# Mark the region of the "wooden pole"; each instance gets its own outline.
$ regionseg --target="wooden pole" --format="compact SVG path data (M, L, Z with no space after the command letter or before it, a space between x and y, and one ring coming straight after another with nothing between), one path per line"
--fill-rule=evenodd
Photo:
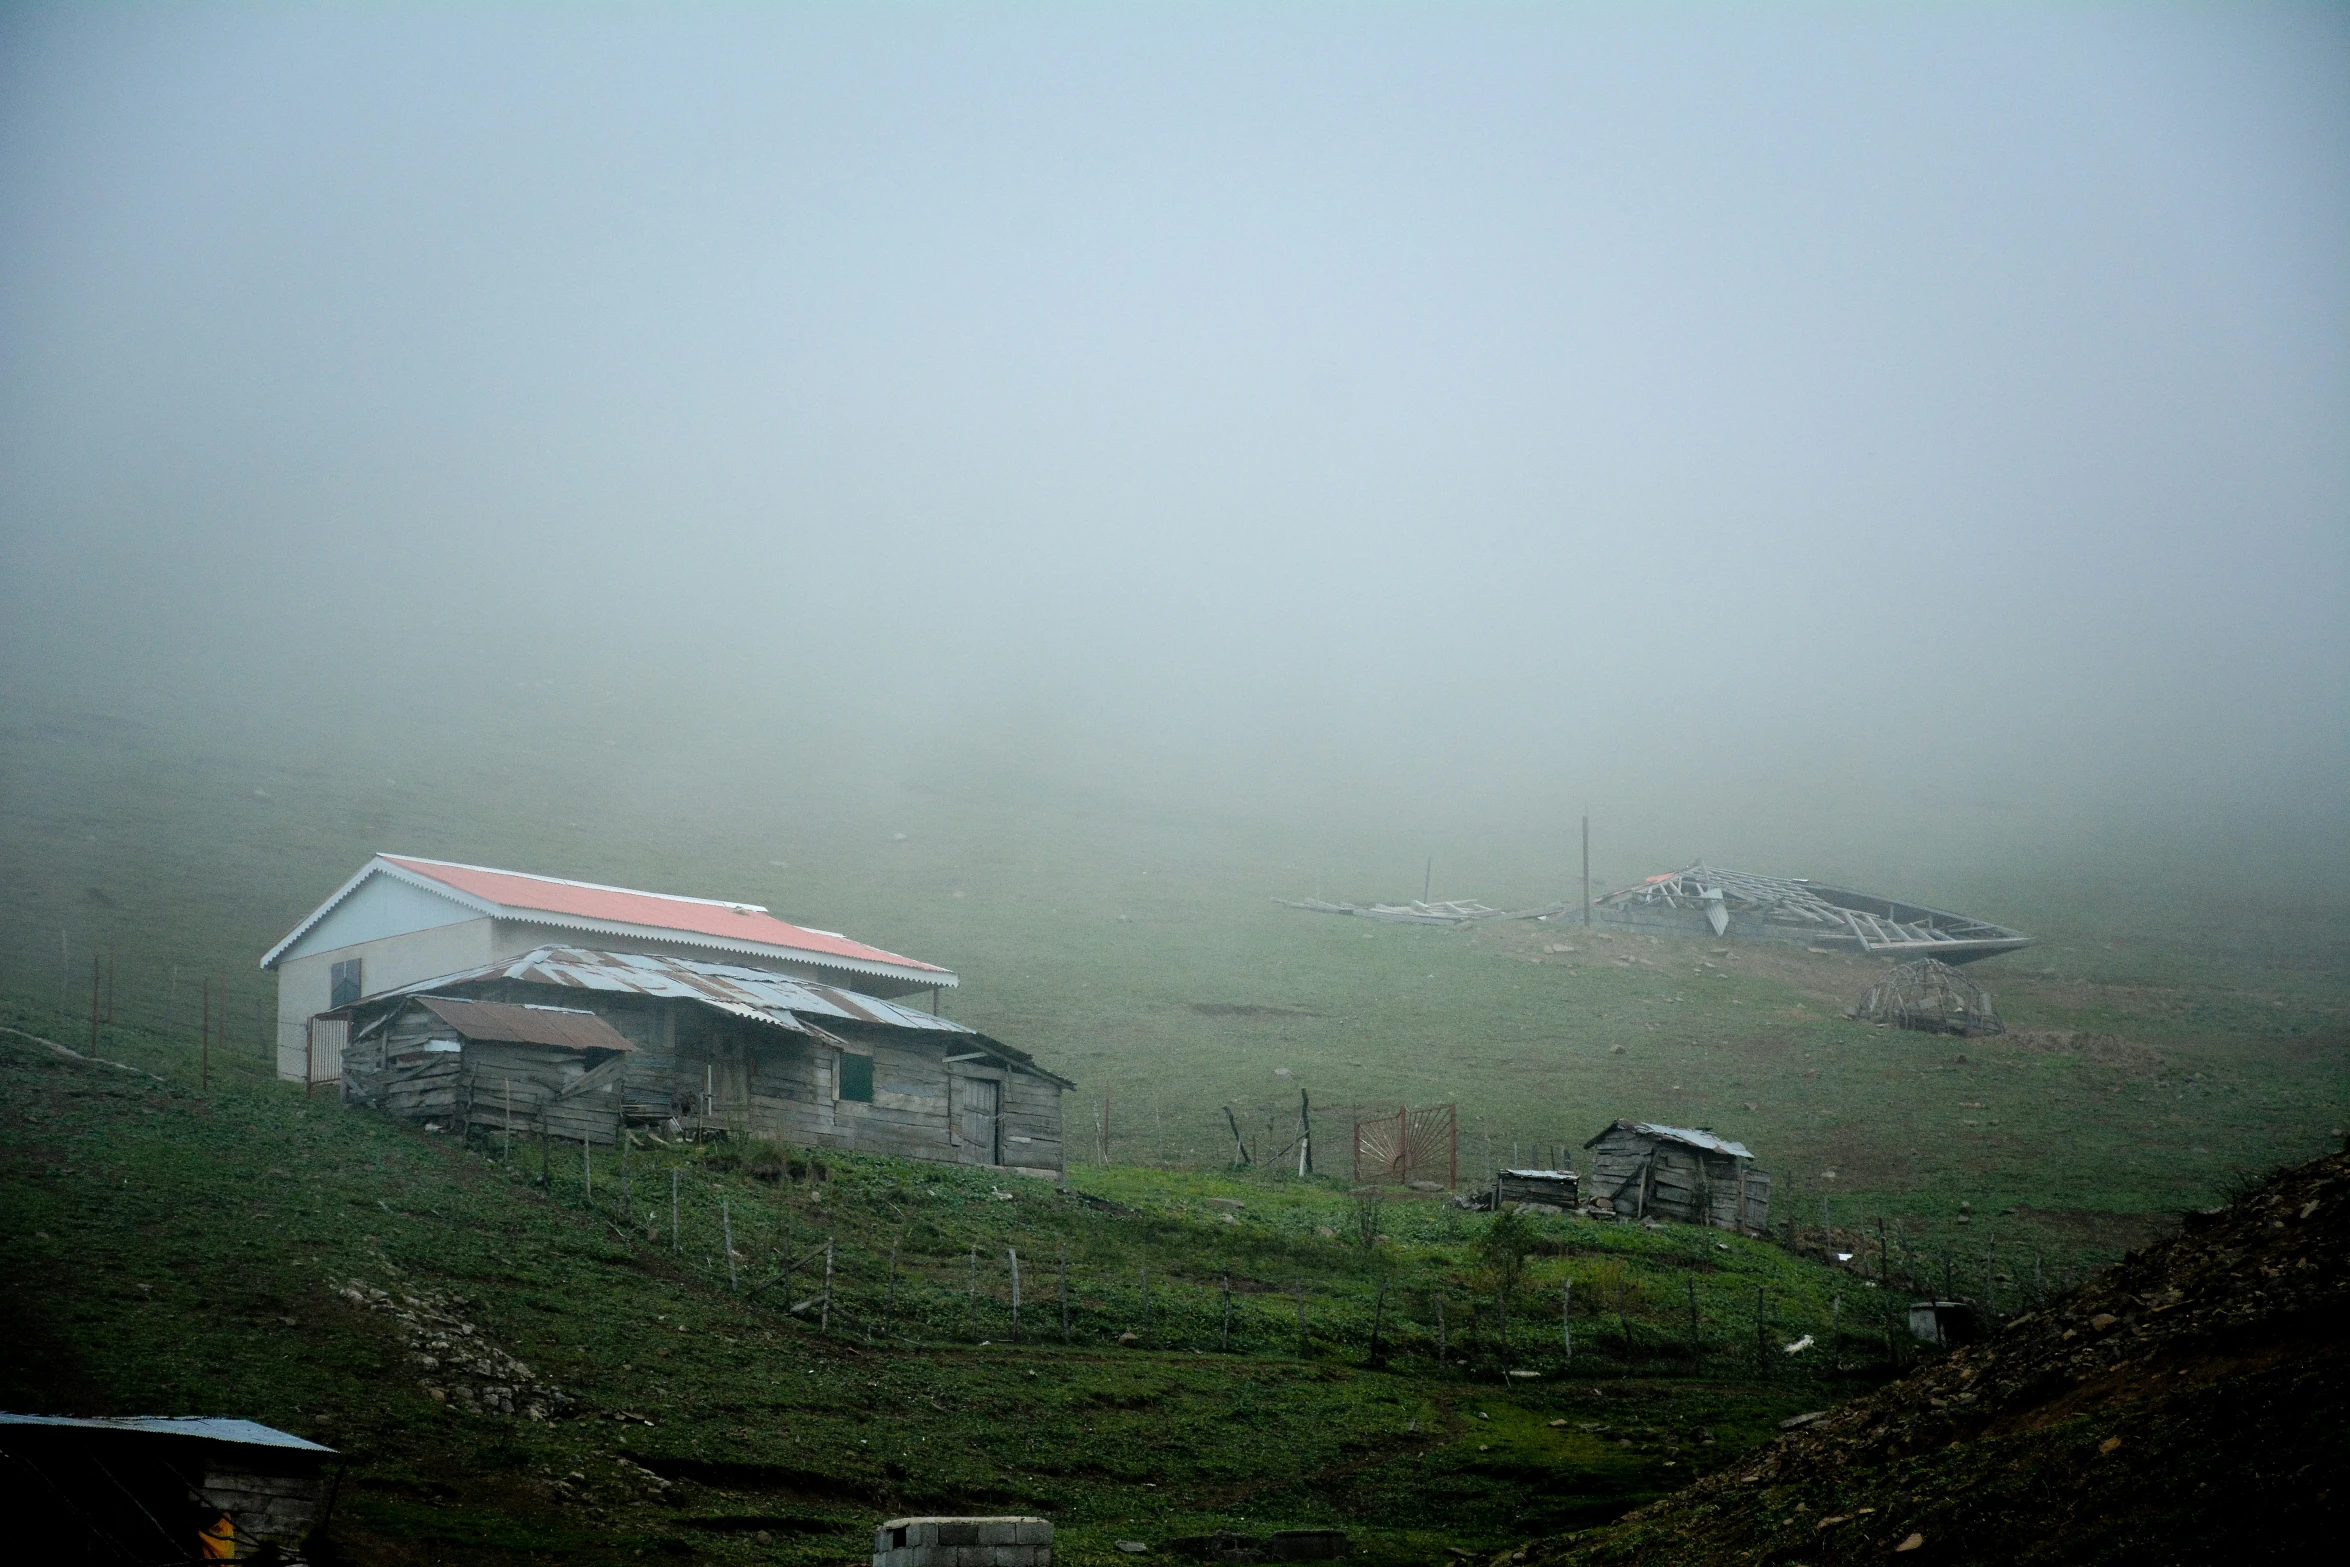
M1065 1345L1071 1341L1071 1324L1070 1303L1067 1284L1066 1249L1064 1245L1059 1252L1059 1297L1062 1337Z
M835 1238L828 1235L825 1250L825 1266L819 1329L821 1336L829 1336L829 1319L833 1298L835 1250Z
M1019 1264L1016 1248L1008 1247L1011 1299L1011 1314L1010 1335L1012 1343L1019 1344L1021 1336L1020 1314L1021 1310L1021 1286Z
M1572 1279L1570 1275L1562 1280L1562 1347L1565 1360L1572 1363L1571 1305Z
M90 1013L90 1053L94 1058L99 1052L100 996L100 958L93 956Z
M1430 896L1432 885L1432 855L1427 861L1424 873L1423 903L1427 902Z
M591 1142L584 1130L581 1138L583 1157L583 1207L592 1208L592 1159Z
M974 1244L969 1255L969 1269L967 1289L967 1336L976 1342L978 1337L976 1302L977 1248Z
M673 1255L681 1252L679 1220L679 1171L673 1166L671 1170L671 1222Z
M208 1088L209 1075L210 1031L207 1026L202 1033L200 1044L200 1088Z
M1690 1330L1691 1359L1693 1368L1700 1360L1700 1332L1698 1306L1693 1272L1684 1276L1688 1295Z
M731 1235L730 1205L726 1199L722 1199L722 1239L726 1254L730 1278L730 1286L737 1294L740 1290L739 1272Z
M1841 1329L1840 1325L1841 1305L1841 1294L1832 1298L1831 1323L1831 1370L1837 1372L1841 1372Z
M1764 1286L1758 1283L1756 1293L1755 1321L1758 1371L1767 1369L1768 1364L1765 1334L1764 1301Z
M504 1158L510 1164L512 1155L513 1116L510 1074L503 1077L505 1126L504 1133Z

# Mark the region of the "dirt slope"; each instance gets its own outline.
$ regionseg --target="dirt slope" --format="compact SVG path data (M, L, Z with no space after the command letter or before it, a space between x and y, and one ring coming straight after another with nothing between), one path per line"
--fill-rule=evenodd
M1749 1461L1601 1529L1530 1544L1496 1563L1826 1563L1891 1560L1909 1563L2147 1563L2332 1559L2350 1471L2350 1156L2336 1154L2283 1170L2254 1192L2111 1267L2040 1314L2016 1319L1992 1341L1964 1348L1763 1448Z

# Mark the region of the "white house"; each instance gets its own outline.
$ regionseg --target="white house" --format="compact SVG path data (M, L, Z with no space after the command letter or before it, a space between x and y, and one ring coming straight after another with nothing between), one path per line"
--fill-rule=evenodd
M954 972L830 933L783 922L758 905L656 893L405 856L379 854L263 956L260 967L279 974L278 1076L293 1081L327 1081L339 1076L344 1024L312 1020L365 998L516 957L548 944L568 944L735 964L887 998L940 990L958 985Z

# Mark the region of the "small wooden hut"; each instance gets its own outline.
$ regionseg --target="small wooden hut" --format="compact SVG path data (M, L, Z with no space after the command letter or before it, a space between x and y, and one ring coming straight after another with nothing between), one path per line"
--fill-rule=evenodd
M1574 1171L1547 1169L1505 1169L1497 1172L1495 1194L1496 1209L1519 1203L1535 1204L1571 1212L1578 1204L1578 1177Z
M1606 1204L1619 1216L1699 1224L1735 1231L1760 1233L1768 1225L1770 1176L1752 1167L1752 1155L1743 1146L1706 1131L1618 1120L1583 1145L1593 1154L1585 1195L1595 1206Z
M429 995L410 998L344 1052L345 1093L349 1101L454 1132L464 1127L544 1133L569 1142L614 1143L620 1126L621 1074L636 1046L592 1011L542 1005L475 1001Z
M1899 964L1875 983L1845 1016L1908 1030L1972 1037L2004 1033L2004 1025L1995 1012L1989 991L1949 964L1930 958Z
M84 1418L0 1413L0 1491L23 1504L11 1510L11 1542L19 1559L46 1563L262 1560L297 1563L328 1499L325 1469L335 1450L246 1419L201 1417Z

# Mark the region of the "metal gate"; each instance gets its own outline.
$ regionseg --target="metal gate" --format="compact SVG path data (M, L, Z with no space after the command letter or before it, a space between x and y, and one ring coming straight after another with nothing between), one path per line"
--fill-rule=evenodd
M1353 1178L1357 1184L1407 1184L1414 1181L1434 1181L1449 1189L1457 1185L1457 1121L1455 1104L1420 1108L1400 1107L1394 1115L1356 1121L1354 1129Z
M343 1074L343 1052L348 1039L349 1025L348 1020L313 1017L306 1026L304 1079L306 1096L312 1087L321 1084L339 1083Z

